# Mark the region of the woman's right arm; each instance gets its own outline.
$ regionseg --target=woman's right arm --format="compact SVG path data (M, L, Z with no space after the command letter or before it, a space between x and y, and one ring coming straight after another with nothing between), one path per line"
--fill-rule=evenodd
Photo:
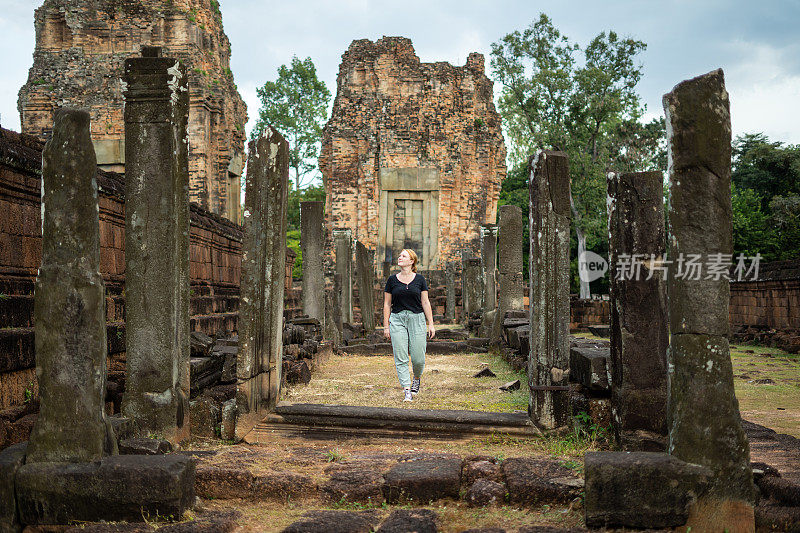
M384 292L384 304L383 308L384 326L384 338L390 338L389 327L389 319L391 311L391 293L387 292Z

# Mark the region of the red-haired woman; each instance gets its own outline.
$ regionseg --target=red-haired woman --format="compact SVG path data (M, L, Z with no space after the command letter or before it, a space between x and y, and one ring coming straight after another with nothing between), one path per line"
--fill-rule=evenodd
M425 278L417 272L418 256L413 250L403 249L398 258L399 273L393 274L387 279L384 296L384 336L391 339L397 376L403 388L404 401L412 401L414 396L420 391L420 382L425 363L426 337L433 338L435 333L432 311L428 296L428 288ZM412 367L413 379L409 372L409 359Z

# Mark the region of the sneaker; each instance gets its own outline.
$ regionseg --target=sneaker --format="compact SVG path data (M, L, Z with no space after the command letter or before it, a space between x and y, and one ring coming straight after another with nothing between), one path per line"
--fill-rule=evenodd
M409 402L413 401L413 397L410 389L404 389L404 402Z
M412 380L412 382L410 390L411 394L414 395L418 394L420 389L420 379L416 378Z

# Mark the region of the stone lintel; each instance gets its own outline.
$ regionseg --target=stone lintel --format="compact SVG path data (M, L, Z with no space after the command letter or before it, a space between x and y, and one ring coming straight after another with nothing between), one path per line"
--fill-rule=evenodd
M380 169L380 185L382 190L391 191L395 190L416 191L432 191L440 189L439 176L439 172L438 168L426 168L413 167L409 168L384 168Z

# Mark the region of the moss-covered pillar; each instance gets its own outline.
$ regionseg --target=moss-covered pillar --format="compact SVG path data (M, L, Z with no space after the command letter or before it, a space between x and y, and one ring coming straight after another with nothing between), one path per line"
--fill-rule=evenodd
M339 281L334 285L338 293L341 321L352 324L353 320L353 246L352 231L349 229L334 229L333 234L335 261L335 280Z
M277 402L281 380L287 218L289 185L288 176L289 163L288 142L273 128L268 126L258 139L249 143L243 218L242 264L239 317L239 350L237 358L237 414L235 432L237 440L243 438Z
M530 355L528 363L528 375L530 391L529 413L534 423L544 428L556 428L567 424L570 414L568 380L569 368L569 333L570 311L569 289L570 271L569 251L570 219L570 185L568 157L562 152L544 150L538 153L530 162L529 205L529 228L530 240L529 273Z
M302 299L303 313L324 323L324 291L325 285L322 262L324 255L323 249L324 245L324 201L305 201L300 203L301 232L302 270L303 275L302 284Z
M451 322L455 321L456 315L455 309L456 307L456 288L455 284L456 280L456 262L452 261L448 261L446 264L445 273L446 295L446 300L445 317L446 321Z
M497 244L499 257L498 268L498 279L499 291L497 303L497 309L493 316L493 323L490 335L490 343L494 344L499 343L502 336L502 325L506 311L524 308L524 298L522 245L523 227L522 211L518 206L508 205L498 207L498 231ZM489 284L488 279L485 286L488 290ZM489 309L489 305L485 305L485 309Z
M35 286L35 324L36 373L39 386L40 410L29 440L26 462L91 462L117 450L116 439L105 415L106 371L106 336L104 283L100 274L98 199L95 154L90 136L90 116L85 110L62 109L56 112L52 136L45 146L42 156L42 207L43 211L42 260Z
M160 57L160 48L143 47L143 58L126 59L124 66L126 191L126 287L126 387L122 408L123 414L131 419L136 433L145 436L155 433L176 444L189 438L189 248L189 219L187 123L189 110L188 83L185 66L177 59Z
M609 173L607 182L608 202L609 259L611 266L611 318L610 361L612 380L612 420L616 442L625 450L666 451L666 418L668 325L667 320L666 273L666 243L664 221L663 178L661 171L629 173Z
M752 531L754 526L752 504L754 496L748 441L742 429L738 403L735 395L728 341L729 329L729 282L726 275L709 276L707 270L698 275L686 262L697 257L702 264L730 261L733 247L731 208L731 133L729 103L722 69L679 83L663 100L669 144L669 175L670 193L668 219L669 258L671 262L668 285L671 340L668 359L668 407L669 453L684 461L710 467L715 476L710 492L688 523L695 530Z
M359 302L362 318L362 323L366 334L374 333L376 327L375 316L375 276L373 254L360 241L356 241L356 271L359 293Z

